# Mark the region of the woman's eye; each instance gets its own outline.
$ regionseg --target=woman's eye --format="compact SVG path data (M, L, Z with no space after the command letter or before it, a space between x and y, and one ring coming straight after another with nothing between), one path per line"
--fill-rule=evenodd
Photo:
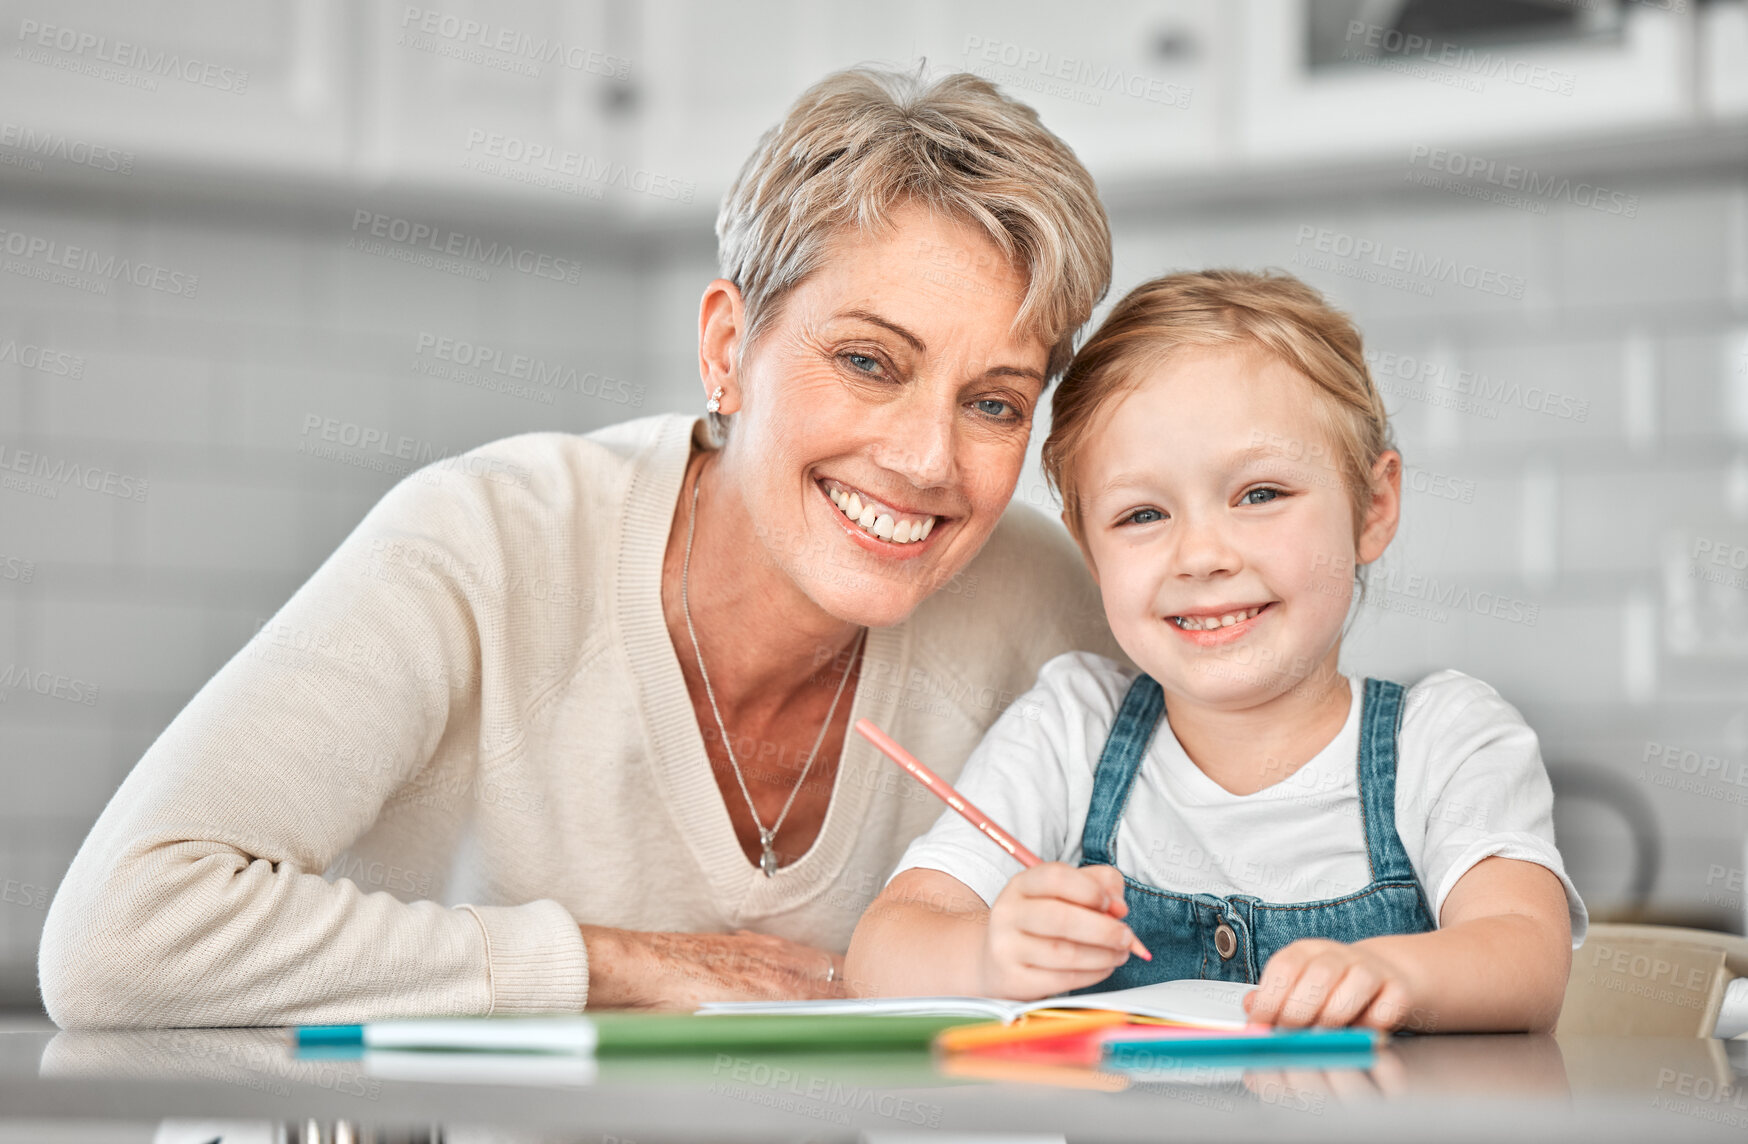
M1281 494L1280 490L1266 487L1260 487L1246 492L1240 499L1240 504L1263 504L1278 498ZM1259 497L1263 499L1251 499Z
M852 366L862 373L876 373L880 368L880 363L874 358L867 355L852 352L844 355L844 359L850 362Z
M1151 508L1145 508L1137 510L1118 523L1123 524L1146 524L1165 519L1164 514L1159 510Z
M1017 410L1008 402L998 399L981 399L974 403L980 411L992 417L1000 419L1008 419L1013 416L1017 415Z

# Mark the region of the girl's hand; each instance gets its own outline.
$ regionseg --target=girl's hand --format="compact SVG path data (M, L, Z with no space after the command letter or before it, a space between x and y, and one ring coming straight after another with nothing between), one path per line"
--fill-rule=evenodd
M988 930L983 943L980 970L981 992L988 996L1027 1000L1052 996L1100 982L1127 959L1134 935L1120 919L1127 914L1123 878L1113 866L1074 867L1050 861L1028 869L1012 878L991 907Z
M1387 1030L1401 1027L1420 1003L1421 988L1400 962L1382 955L1368 940L1350 944L1324 939L1301 939L1282 948L1267 962L1257 989L1243 997L1243 1004L1252 1021L1289 1027L1314 1025L1327 1026L1357 1025Z

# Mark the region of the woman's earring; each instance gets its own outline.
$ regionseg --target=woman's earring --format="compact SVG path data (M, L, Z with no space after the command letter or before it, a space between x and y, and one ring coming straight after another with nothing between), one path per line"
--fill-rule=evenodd
M707 402L706 408L709 413L715 413L719 412L721 404L721 399L724 393L724 388L718 385Z

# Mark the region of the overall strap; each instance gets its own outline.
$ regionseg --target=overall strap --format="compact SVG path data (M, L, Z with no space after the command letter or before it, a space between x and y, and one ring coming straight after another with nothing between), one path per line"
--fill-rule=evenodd
M1155 680L1143 672L1130 685L1102 751L1095 771L1094 786L1082 841L1083 864L1115 865L1115 834L1130 788L1164 708L1163 691Z
M1396 828L1396 783L1397 737L1401 722L1403 687L1392 681L1369 678L1365 679L1358 760L1358 791L1373 882L1414 881L1414 870Z

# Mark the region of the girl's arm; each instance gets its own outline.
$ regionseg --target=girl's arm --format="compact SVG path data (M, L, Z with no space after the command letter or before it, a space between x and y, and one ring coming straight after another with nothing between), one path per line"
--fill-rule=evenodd
M978 991L978 965L991 911L979 896L955 877L933 869L911 868L894 878L864 913L855 930L845 957L845 976L850 993L860 996L976 995Z
M852 938L844 967L850 993L866 996L976 995L1028 1000L1052 996L1099 982L1127 959L1134 936L1119 918L1127 912L1121 875L1110 866L1075 867L1048 861L1012 877L992 907L957 878L934 869L912 868L899 873L865 913Z
M1265 967L1258 989L1246 998L1246 1007L1254 1020L1288 1026L1355 1024L1420 1032L1551 1031L1558 1019L1571 963L1570 920L1565 892L1556 874L1537 863L1490 856L1469 869L1449 892L1440 912L1440 929L1429 933L1379 936L1348 944L1318 939L1297 941L1280 950Z

